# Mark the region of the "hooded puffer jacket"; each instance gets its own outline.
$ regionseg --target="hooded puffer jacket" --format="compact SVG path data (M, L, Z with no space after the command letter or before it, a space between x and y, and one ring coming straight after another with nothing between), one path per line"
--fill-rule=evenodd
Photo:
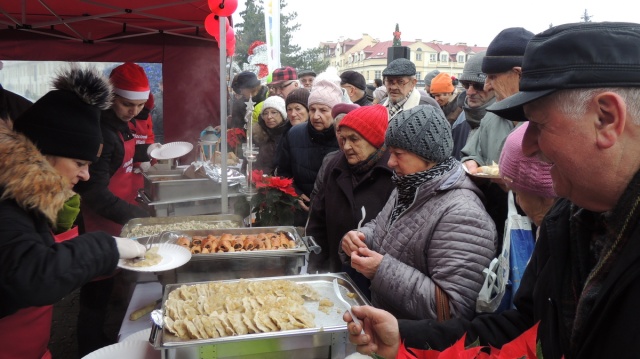
M459 165L439 177L425 182L418 189L413 202L390 226L389 219L397 200L397 189L392 194L385 206L376 218L361 228L368 248L385 256L371 281L372 305L384 309L402 319L433 319L437 317L435 292L436 284L448 295L451 317L473 318L475 311L475 303L484 280L483 271L494 257L497 237L494 223L485 210L479 197L481 193ZM348 264L348 257L341 251L341 258Z

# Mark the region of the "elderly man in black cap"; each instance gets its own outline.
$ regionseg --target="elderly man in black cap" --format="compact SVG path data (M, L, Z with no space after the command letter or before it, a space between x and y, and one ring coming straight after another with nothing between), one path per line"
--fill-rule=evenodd
M484 90L493 92L497 102L518 91L518 84L522 71L521 67L526 46L534 34L518 26L517 28L508 28L500 32L489 45L482 63L482 72L486 74ZM481 122L477 131L470 136L461 151L461 160L471 174L476 174L479 166L488 166L499 162L502 146L506 138L518 124L519 119L514 121L495 116L489 116ZM508 210L507 201L507 194L498 184L485 179L476 178L476 182L483 192L486 199L485 205L493 220L497 224L499 235L503 235L505 222Z
M313 83L317 75L314 71L309 69L304 69L306 70L301 70L297 72L298 81L299 81L303 88L308 89L306 90L311 91Z
M523 154L539 157L552 164L551 173L555 192L563 199L556 202L543 221L533 255L526 269L514 301L516 308L497 314L480 315L471 321L455 319L441 324L430 321L397 321L387 313L370 307L354 307L354 314L365 321L365 334L359 335L361 325L348 324L352 342L358 344L360 352L377 354L389 358L394 357L402 339L408 347L421 347L426 344L435 349L442 349L452 344L466 332L467 344L477 340L483 345L502 346L539 322L537 339L545 359L568 358L634 358L640 324L640 204L640 111L637 98L640 94L640 23L601 23L589 22L556 26L536 35L528 44L524 58L519 92L488 109L510 120L530 120L522 144Z
M367 99L366 92L367 87L366 85L366 81L363 75L355 71L349 70L340 74L340 78L341 80L340 85L346 92L352 102L360 106L368 106L374 104Z
M383 105L388 108L390 121L396 115L401 112L412 108L418 105L427 104L433 106L438 109L440 108L436 101L425 93L422 93L415 88L417 82L416 75L416 67L411 61L405 58L398 58L389 63L382 73L384 82L387 92L387 97Z

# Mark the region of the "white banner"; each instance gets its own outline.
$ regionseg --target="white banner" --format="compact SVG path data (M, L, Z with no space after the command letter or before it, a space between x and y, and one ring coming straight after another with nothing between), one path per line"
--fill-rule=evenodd
M271 73L277 68L281 68L280 59L280 0L265 0L264 3L265 27L266 40L268 57L268 63L269 73Z

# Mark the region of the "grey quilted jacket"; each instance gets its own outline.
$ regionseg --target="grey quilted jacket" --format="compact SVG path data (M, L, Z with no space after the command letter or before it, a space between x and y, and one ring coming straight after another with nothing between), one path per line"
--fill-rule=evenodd
M415 200L398 218L393 224L389 226L389 218L397 199L397 189L393 192L387 203L376 218L361 228L366 238L365 242L368 247L384 256L371 283L372 303L375 307L382 308L403 319L436 319L435 285L440 286L449 297L451 316L470 319L474 316L476 299L483 282L483 271L494 257L497 237L495 225L485 210L480 198L481 192L458 165L442 176L422 184L416 193ZM345 253L341 251L341 260L350 263Z

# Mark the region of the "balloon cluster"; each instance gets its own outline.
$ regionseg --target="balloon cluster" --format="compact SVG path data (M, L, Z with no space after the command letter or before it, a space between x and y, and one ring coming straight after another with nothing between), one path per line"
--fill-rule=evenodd
M219 42L220 40L220 23L219 21L220 17L229 17L236 11L238 4L238 0L208 0L208 5L212 12L212 13L207 16L204 23L206 31ZM231 56L235 52L236 40L234 31L232 26L226 21L226 41L227 49L226 47L227 56Z

